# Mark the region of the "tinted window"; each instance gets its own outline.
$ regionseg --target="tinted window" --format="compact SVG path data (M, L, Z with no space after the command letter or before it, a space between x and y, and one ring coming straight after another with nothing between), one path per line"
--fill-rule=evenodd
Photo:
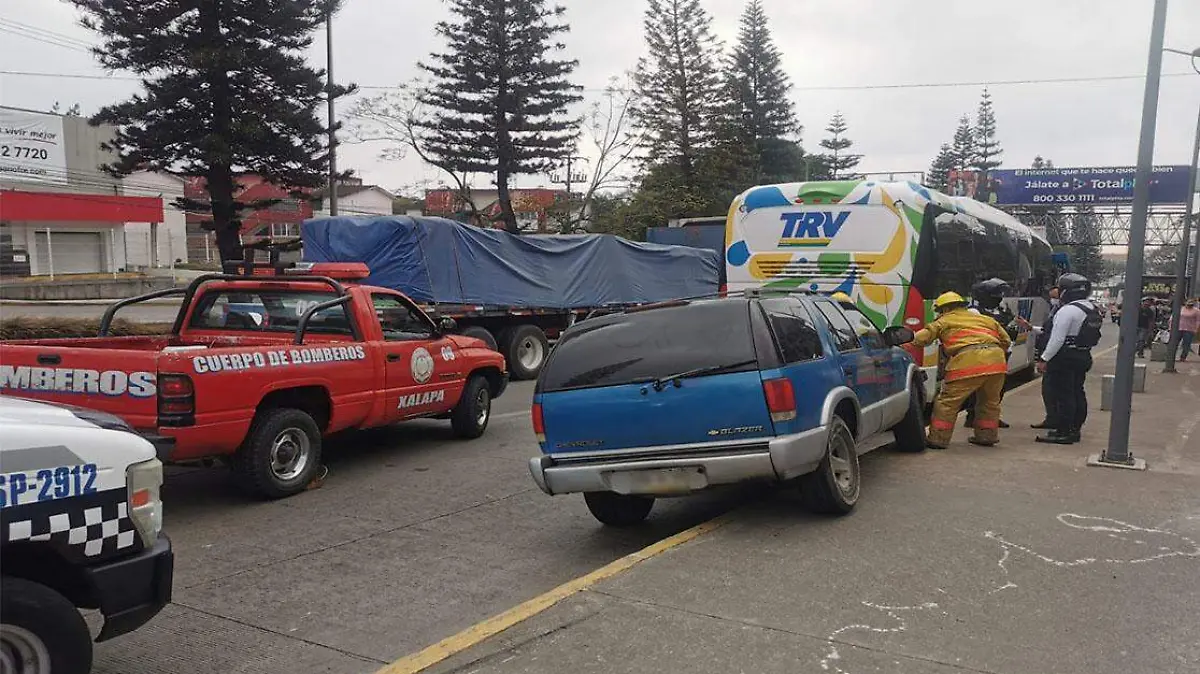
M332 292L273 290L240 290L234 291L217 290L201 294L190 320L190 327L196 329L211 329L262 332L291 332L296 329L301 316L312 306L336 298ZM308 332L326 334L353 334L343 305L316 312L308 324Z
M828 302L817 302L816 306L824 317L833 334L836 348L841 352L851 351L860 348L855 331L838 308Z
M868 349L884 349L888 347L877 327L863 314L857 309L842 305L842 310L853 328L860 343Z
M784 362L793 363L815 359L822 357L822 349L818 333L806 309L797 300L771 299L761 303L766 313Z
M418 309L409 306L393 295L372 294L372 302L386 341L426 340L434 336L433 326Z
M749 324L749 307L746 301L708 301L594 318L578 324L566 332L553 351L543 373L541 389L545 391L615 385L647 381L704 367L739 364L721 372L756 370L756 356Z

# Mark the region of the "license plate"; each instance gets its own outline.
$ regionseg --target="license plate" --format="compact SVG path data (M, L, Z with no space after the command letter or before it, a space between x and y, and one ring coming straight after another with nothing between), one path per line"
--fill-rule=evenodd
M707 487L707 476L700 467L680 467L674 468L622 471L616 471L609 474L609 483L613 491L623 494L657 494L661 495L693 492Z

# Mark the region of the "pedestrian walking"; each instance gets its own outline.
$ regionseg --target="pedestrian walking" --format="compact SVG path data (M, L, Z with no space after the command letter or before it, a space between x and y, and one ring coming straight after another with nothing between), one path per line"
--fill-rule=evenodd
M977 391L975 427L969 443L989 447L999 442L998 429L1001 412L1001 397L1007 369L1005 355L1011 341L1002 326L989 316L969 311L966 300L956 293L946 292L933 301L938 318L914 335L914 343L924 346L940 340L942 351L946 357L945 378L934 404L927 440L928 447L942 450L950 444L958 412L967 398Z
M1200 328L1200 308L1197 308L1195 299L1188 299L1181 310L1178 329L1179 333L1180 361L1186 361L1191 349L1196 333Z
M1010 345L1006 352L1006 363L1012 352L1011 343L1018 335L1018 322L1015 314L1003 304L1003 300L1011 294L1011 286L1002 279L993 277L975 284L972 289L972 298L968 309L992 318L1003 327L1010 339ZM974 427L976 394L971 395L964 404L967 411L966 427ZM1002 419L998 423L1001 429L1009 428L1009 424ZM1001 389L1001 403L1003 396L1003 389Z
M1154 297L1142 297L1142 303L1139 309L1138 318L1137 345L1138 343L1137 357L1144 357L1146 348L1151 346L1154 338L1157 318L1157 312L1154 306Z
M1035 438L1037 442L1060 444L1072 444L1080 441L1082 427L1087 418L1087 402L1085 390L1086 374L1092 367L1091 349L1099 342L1103 320L1090 299L1091 282L1080 274L1068 273L1058 279L1062 303L1051 319L1045 346L1035 365L1039 372L1047 375L1049 390L1047 416L1048 432Z

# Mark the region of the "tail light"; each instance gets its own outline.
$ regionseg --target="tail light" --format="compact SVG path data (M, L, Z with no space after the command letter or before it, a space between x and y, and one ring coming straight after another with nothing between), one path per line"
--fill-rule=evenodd
M532 424L536 439L540 443L544 443L546 438L545 434L542 404L534 402L532 406L531 411L531 416Z
M158 413L160 426L188 426L194 424L195 400L195 394L192 380L185 375L165 374L158 377Z
M763 380L763 388L767 406L773 422L781 422L793 420L797 415L793 386L790 380L786 378Z

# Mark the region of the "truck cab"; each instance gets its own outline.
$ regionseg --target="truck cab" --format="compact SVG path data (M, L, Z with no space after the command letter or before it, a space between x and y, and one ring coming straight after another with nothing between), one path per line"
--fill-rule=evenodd
M169 540L162 532L162 505L159 495L163 470L152 445L134 433L128 424L109 414L87 409L0 396L0 595L0 671L9 672L84 674L91 669L92 637L79 609L98 609L105 619L96 641L104 641L136 629L152 618L172 598L173 554Z

